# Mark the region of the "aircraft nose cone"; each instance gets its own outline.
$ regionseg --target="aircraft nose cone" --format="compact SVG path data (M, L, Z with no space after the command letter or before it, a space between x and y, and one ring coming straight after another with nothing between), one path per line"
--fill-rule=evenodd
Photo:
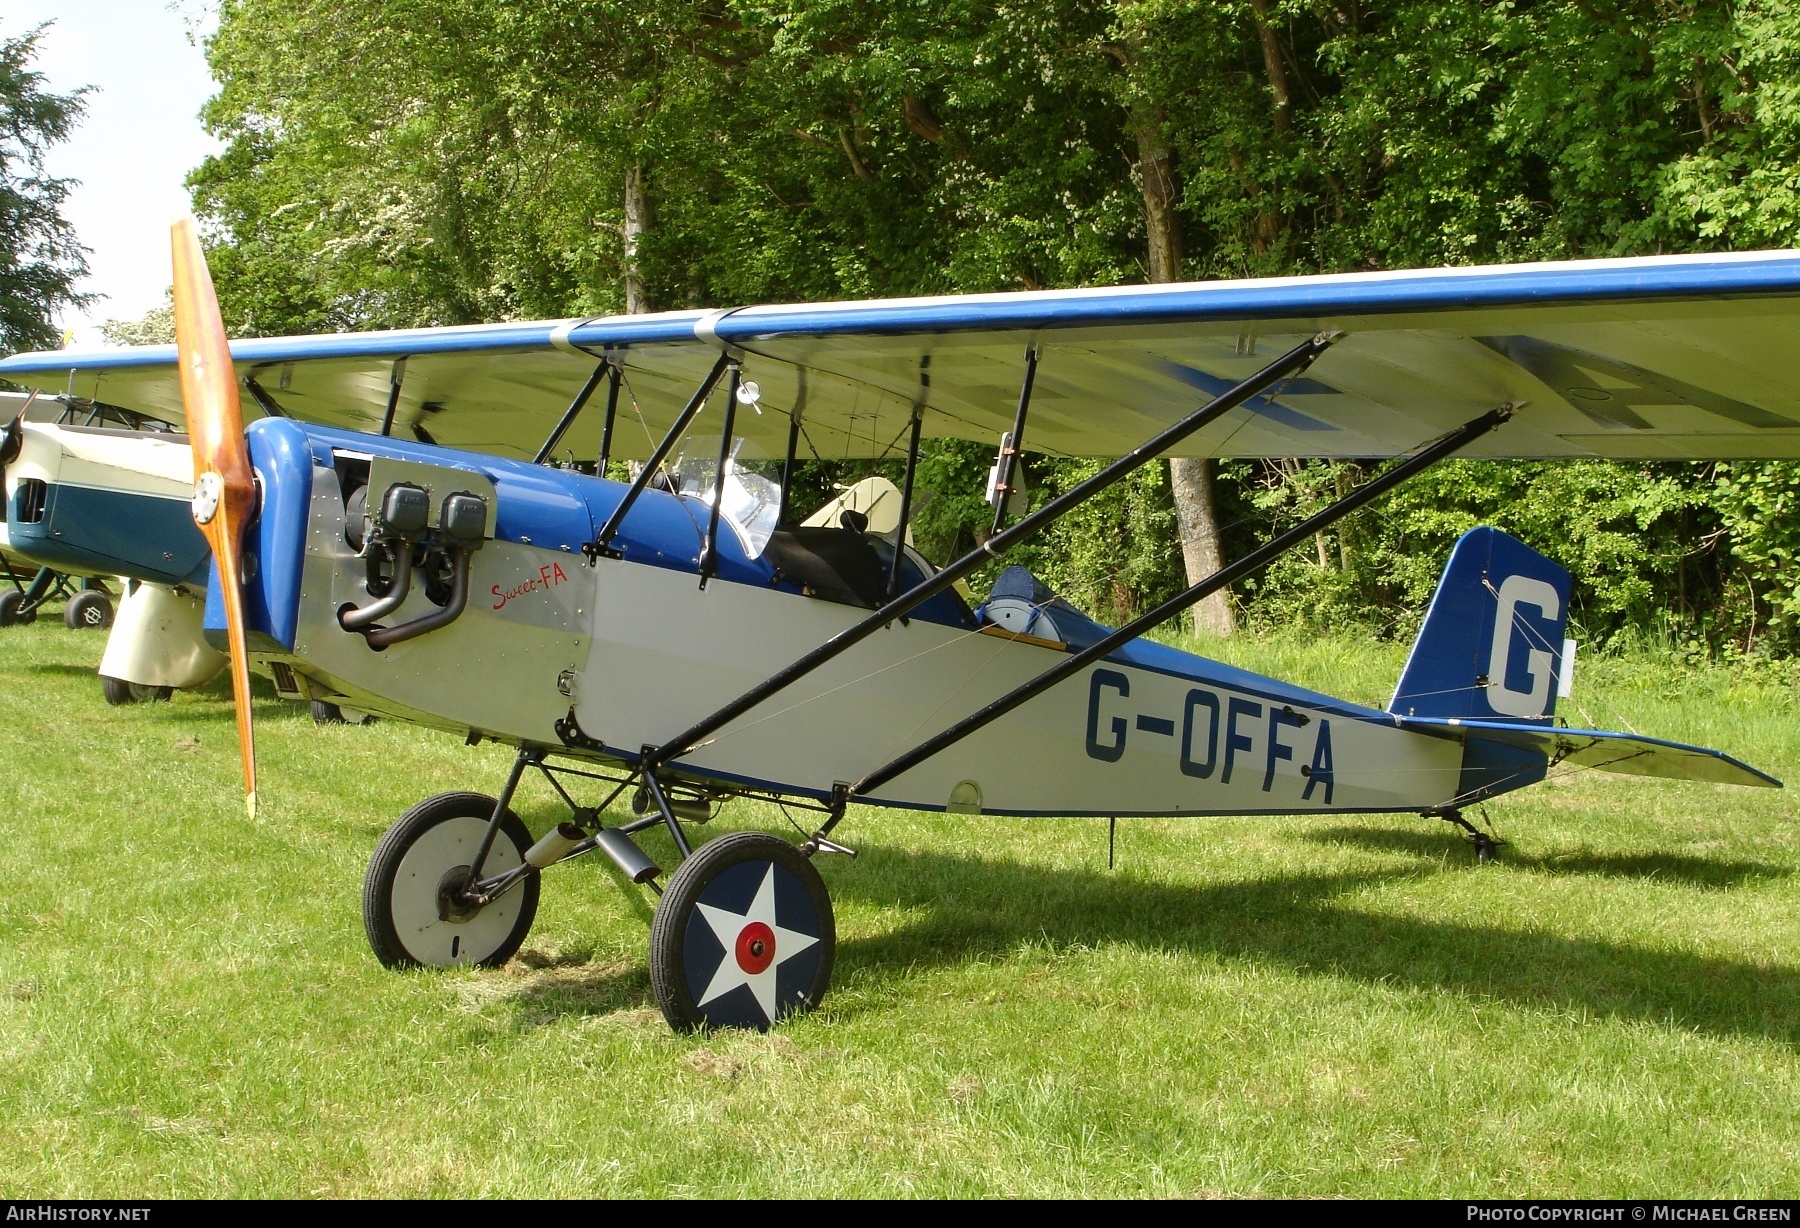
M758 921L749 923L740 931L735 946L735 956L740 967L746 974L755 975L766 970L775 959L775 943L773 931L767 924Z

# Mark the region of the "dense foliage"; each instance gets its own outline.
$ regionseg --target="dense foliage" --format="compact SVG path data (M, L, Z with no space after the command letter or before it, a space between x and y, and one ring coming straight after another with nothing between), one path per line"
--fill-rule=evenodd
M46 174L45 155L50 147L66 138L83 110L80 94L58 95L45 90L43 75L31 67L42 31L42 27L15 34L0 33L0 352L54 347L58 339L54 321L59 310L87 301L74 287L86 270L85 253L60 211L71 183Z
M1670 0L893 0L397 0L346 6L331 0L227 0L210 54L223 88L208 117L229 147L193 177L235 328L261 333L807 298L988 290L1145 280L1158 241L1187 278L1790 245L1800 229L1800 12L1787 0L1687 5ZM1251 619L1307 626L1361 617L1403 630L1417 614L1455 533L1483 519L1503 525L1570 565L1579 578L1577 617L1588 634L1651 633L1714 646L1791 645L1800 633L1800 529L1792 528L1800 475L1793 465L1459 464L1440 468L1237 593ZM1073 597L1110 616L1141 608L1180 583L1167 471L1149 473L1059 528L1030 560ZM1294 462L1227 465L1219 490L1228 547L1239 550L1365 474L1360 466ZM926 473L938 492L920 531L944 551L980 530L981 449L937 448ZM1078 481L1089 462L1041 460L1032 470L1041 493Z

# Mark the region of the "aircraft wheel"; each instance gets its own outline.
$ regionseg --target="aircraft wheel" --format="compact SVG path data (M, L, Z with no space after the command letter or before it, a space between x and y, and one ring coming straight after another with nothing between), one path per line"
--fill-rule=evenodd
M102 675L101 679L104 698L108 704L113 705L167 701L172 695L172 687L132 683L121 679Z
M784 1016L816 1008L828 988L835 952L835 923L828 891L812 862L786 841L758 831L725 835L700 847L679 866L658 902L651 927L650 974L653 993L668 1023L678 1031L731 1026L765 1030Z
M517 951L530 929L538 906L540 879L535 872L487 906L470 909L458 902L454 893L469 881L470 867L497 801L470 791L436 795L414 806L390 827L378 845L368 869L363 890L363 912L367 937L378 960L388 967L500 966ZM508 809L481 872L484 879L521 865L532 840L527 827Z
M85 589L72 597L66 604L63 616L66 626L72 630L85 629L103 629L111 626L114 619L114 608L108 596L102 591Z
M0 626L25 625L35 621L36 611L32 610L21 613L21 607L25 603L26 594L16 589L0 595Z
M365 725L374 723L376 719L374 715L364 712L344 709L337 705L324 701L315 700L310 701L311 713L316 725L339 724Z

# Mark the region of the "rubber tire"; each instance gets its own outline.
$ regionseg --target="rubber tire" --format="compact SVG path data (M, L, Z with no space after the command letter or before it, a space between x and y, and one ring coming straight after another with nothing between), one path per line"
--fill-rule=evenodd
M447 792L417 803L390 826L375 850L365 877L362 898L365 932L376 958L386 967L397 969L427 966L402 943L393 914L394 886L408 852L427 834L444 822L462 819L490 820L497 800L475 792ZM498 967L512 957L528 935L538 906L541 876L533 872L497 902L516 900L519 906L515 921L500 943L475 960L458 958L434 963L430 966L459 966ZM510 843L514 854L509 864L518 865L533 842L529 830L510 809L504 813L494 847L495 852ZM483 872L491 870L494 864L490 859Z
M0 627L18 625L27 625L35 621L37 611L33 610L23 614L19 614L19 607L25 602L25 594L17 589L0 594Z
M85 588L71 597L65 606L63 617L66 626L72 630L94 630L110 628L113 624L115 613L112 602L104 592Z
M377 718L369 713L358 713L353 717L347 716L342 708L335 704L320 700L313 700L309 702L314 723L319 726L335 724L367 725L374 723Z
M145 702L157 702L170 700L173 688L169 686L154 686L132 683L113 677L102 675L101 679L104 698L109 705L117 706Z
M769 1022L719 1019L697 1004L687 981L684 955L687 944L688 924L699 898L721 873L745 862L772 862L793 874L811 901L819 928L819 956L810 986L795 1001L777 1004L777 1020L817 1008L828 988L835 954L835 924L829 893L814 864L791 843L761 831L730 833L699 847L678 867L656 905L651 928L649 969L653 995L668 1024L678 1032L724 1026L749 1026L766 1032Z

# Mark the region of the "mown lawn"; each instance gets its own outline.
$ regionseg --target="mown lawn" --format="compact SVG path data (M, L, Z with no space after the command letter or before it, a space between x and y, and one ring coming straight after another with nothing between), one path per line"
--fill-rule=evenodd
M1104 821L961 820L865 811L840 830L862 857L825 861L842 938L834 989L823 1010L764 1035L672 1036L648 1000L645 917L596 861L555 871L523 958L501 972L393 974L375 964L363 937L357 899L366 859L390 819L428 792L498 786L507 751L392 725L315 729L299 705L259 703L263 817L243 818L228 698L221 687L152 707L106 709L93 674L101 640L49 619L0 632L0 776L5 782L6 887L0 893L0 1195L1193 1195L1800 1195L1800 846L1791 794L1576 774L1490 805L1489 818L1510 845L1487 867L1442 823L1409 817L1122 822L1110 872ZM1575 700L1599 723L1720 746L1800 782L1796 690L1773 675L1638 660L1583 662ZM1234 660L1367 701L1384 698L1403 654L1378 644L1235 642ZM542 786L520 808L535 831L557 817ZM720 823L780 824L747 807Z

